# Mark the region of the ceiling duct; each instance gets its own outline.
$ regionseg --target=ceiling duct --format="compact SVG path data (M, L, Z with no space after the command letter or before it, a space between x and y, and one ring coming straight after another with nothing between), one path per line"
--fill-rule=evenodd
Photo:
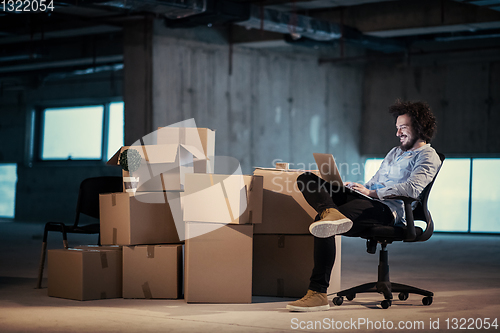
M250 18L245 21L235 23L248 29L252 28L291 35L293 39L306 38L322 42L337 41L341 39L345 42L386 53L398 52L402 52L406 50L405 45L397 41L391 39L369 36L365 35L353 28L327 21L315 19L311 17L290 12L285 12L257 6L251 6L250 14Z
M290 34L298 38L305 37L319 41L330 41L337 40L342 37L341 25L319 20L306 16L290 12L275 10L257 6L251 6L250 17L247 21L235 23L238 25L248 28L260 29L277 33Z
M500 11L500 0L454 0L462 3L469 4L484 7L486 7L493 10Z
M173 19L171 16L166 15L165 25L170 28L189 28L202 25L214 26L248 20L250 16L250 4L239 3L231 1L221 0L206 0L205 12L187 17Z
M204 13L207 9L207 0L115 0L93 1L91 0L89 4L108 7L118 8L135 12L146 12L159 14L171 19L179 19ZM80 2L80 6L86 3L84 2Z

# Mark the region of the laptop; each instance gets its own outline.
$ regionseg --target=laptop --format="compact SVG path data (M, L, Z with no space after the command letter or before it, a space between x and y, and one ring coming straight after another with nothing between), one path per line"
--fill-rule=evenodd
M338 170L336 163L332 154L313 153L314 158L318 167L322 179L323 179L329 182L338 184L343 186L344 182L343 181ZM348 190L351 191L371 200L374 199L356 190L348 187L344 187Z

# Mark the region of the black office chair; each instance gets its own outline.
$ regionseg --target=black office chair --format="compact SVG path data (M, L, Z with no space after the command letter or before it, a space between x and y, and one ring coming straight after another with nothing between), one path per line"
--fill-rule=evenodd
M390 199L399 199L404 201L405 212L406 216L406 227L388 226L374 226L356 236L367 239L367 252L372 254L376 253L377 244L381 244L378 272L378 281L369 283L354 287L338 292L336 297L333 298L333 304L338 305L342 305L344 296L350 301L359 293L376 292L383 294L385 299L381 303L382 308L387 309L392 305L392 292L399 292L398 298L402 301L407 300L410 293L418 294L425 296L422 300L423 305L428 305L432 304L433 298L433 292L403 284L391 282L389 278L389 270L387 245L394 241L415 242L422 242L428 240L433 233L434 227L427 203L432 186L437 175L436 175L432 182L427 185L422 192L415 208L416 209L412 209L412 202L418 200L412 198L395 196ZM414 220L421 220L427 224L425 231L414 225ZM445 155L438 153L442 163L445 159Z
M88 178L82 181L80 185L76 209L76 217L73 225L68 225L58 222L49 222L45 224L37 284L37 289L41 288L44 267L47 248L47 242L48 232L53 231L61 232L63 237L63 244L64 248L68 248L67 233L90 234L100 234L100 224L98 223L83 225L79 225L80 217L81 213L89 216L93 218L99 219L99 194L103 193L122 192L123 186L122 177L106 176L100 177ZM98 242L100 245L100 236Z

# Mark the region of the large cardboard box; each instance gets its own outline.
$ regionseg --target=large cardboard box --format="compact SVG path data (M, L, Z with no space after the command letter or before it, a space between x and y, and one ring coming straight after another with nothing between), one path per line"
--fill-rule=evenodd
M90 300L122 297L122 252L118 249L111 250L95 249L54 249L48 251L48 296L65 298L77 300Z
M313 260L314 240L314 236L310 235L267 235L255 234L253 241L253 295L260 296L299 297L303 297L308 289L310 278L314 264ZM336 259L330 280L330 285L327 292L331 293L340 291L341 255L341 237L336 235Z
M157 138L157 144L185 144L196 148L204 153L205 157L194 157L194 173L214 173L215 141L215 131L205 128L166 127L159 127L156 132Z
M192 222L205 222L239 224L245 224L249 223L258 224L262 222L263 178L259 176L229 175L197 174L187 174L185 190L183 194L184 220Z
M129 149L135 149L141 156L141 162L138 170L131 173L122 169L123 178L131 176L139 178L137 189L138 192L165 191L176 191L183 190L185 173L194 173L193 161L193 157L204 158L204 153L193 146L182 144L164 144L161 145L125 146L120 148L107 163L110 165L119 165L120 155Z
M123 247L123 298L159 298L176 299L181 297L182 293L182 245L165 245L151 245L129 246Z
M309 226L313 221L317 213L306 201L296 185L297 177L305 171L303 170L290 170L268 169L256 168L253 175L263 176L263 201L262 224L256 225L254 231L258 234L309 234Z
M107 245L133 245L146 244L179 243L180 241L175 224L165 192L146 192L136 193L135 196L131 196L127 193L119 192L121 193L100 194L100 229L101 243Z
M215 231L212 223L186 222L186 229L187 237L185 247L185 284L184 289L186 301L192 303L251 303L252 291L252 243L253 225L219 225ZM192 235L200 235L195 237Z

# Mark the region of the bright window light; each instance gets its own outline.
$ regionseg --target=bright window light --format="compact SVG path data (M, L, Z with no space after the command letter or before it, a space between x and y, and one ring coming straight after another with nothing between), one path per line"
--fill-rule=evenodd
M381 163L382 163L383 159L371 158L373 159L367 159L365 163L365 167L364 180L365 183L369 181L376 173L380 167Z
M40 159L46 161L91 160L108 160L124 143L124 102L113 102L108 104L73 107L45 108L41 113L40 148ZM107 124L106 129L103 125Z
M497 185L500 184L500 159L482 159L473 159L472 180L471 216L471 232L500 232L500 187Z
M42 160L70 160L93 159L101 159L102 153L102 131L104 106L90 106L88 107L64 108L55 108L45 109L43 113L43 138L41 156Z
M109 123L108 134L107 161L111 158L118 149L124 145L124 102L116 102L109 105Z
M469 197L470 175L470 159L455 158L457 159L445 159L431 191L428 202L429 207L434 223L434 227L436 231L444 231L467 232L469 220Z
M17 164L0 164L0 217L9 218L15 218L15 198L16 194L17 172Z

